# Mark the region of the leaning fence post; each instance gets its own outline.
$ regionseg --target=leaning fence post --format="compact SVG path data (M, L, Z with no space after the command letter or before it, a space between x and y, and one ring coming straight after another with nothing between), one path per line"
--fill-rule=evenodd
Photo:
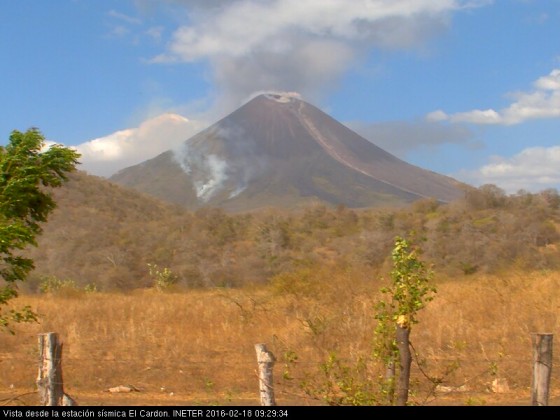
M71 397L64 393L63 387L62 368L62 344L59 340L57 333L50 332L38 334L39 354L40 358L38 376L36 381L41 404L47 406L77 405Z
M549 386L551 377L552 367L553 334L532 334L533 350L533 361L532 392L532 406L547 406L549 397Z
M261 343L262 344L255 344L255 348L256 352L259 371L258 374L259 381L260 399L262 406L274 406L276 405L273 386L273 366L276 360L273 354L267 350L266 345Z

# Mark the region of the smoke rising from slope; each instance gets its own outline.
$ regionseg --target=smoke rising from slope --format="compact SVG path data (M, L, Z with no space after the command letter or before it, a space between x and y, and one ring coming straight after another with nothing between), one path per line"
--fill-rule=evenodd
M223 190L227 189L231 191L229 198L232 198L241 193L251 181L263 171L267 163L266 158L256 153L256 144L258 140L251 137L241 127L229 127L223 126L218 129L212 127L204 133L215 140L211 142L198 142L196 137L191 138L180 146L173 149L173 156L186 174L192 176L196 194L199 199L205 202ZM229 152L227 156L222 153L220 142L227 141Z
M173 156L185 173L191 175L197 198L204 202L208 201L214 194L224 187L224 183L228 178L228 166L227 162L216 154L209 153L206 147L198 148L191 147L190 143L186 142L179 147L173 150Z

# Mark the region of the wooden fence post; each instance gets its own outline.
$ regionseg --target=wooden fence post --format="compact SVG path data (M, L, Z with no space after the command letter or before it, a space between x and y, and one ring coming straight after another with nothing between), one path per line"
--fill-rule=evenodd
M38 334L39 354L40 355L38 376L36 381L40 399L42 405L51 406L76 405L75 401L68 395L64 393L63 387L62 368L62 344L59 340L57 333L50 332Z
M262 344L255 344L255 348L256 352L259 371L258 374L259 381L260 399L262 406L275 406L276 404L273 386L273 367L276 360L273 354L267 350L266 345L261 343Z
M549 386L551 377L552 367L553 334L532 334L533 350L533 363L532 390L532 406L547 406L549 398Z

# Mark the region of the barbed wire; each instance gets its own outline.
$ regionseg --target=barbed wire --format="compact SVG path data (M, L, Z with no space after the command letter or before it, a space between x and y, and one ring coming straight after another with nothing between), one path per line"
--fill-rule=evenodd
M532 363L532 359L506 359L502 358L494 359L473 359L451 358L440 358L436 359L428 358L424 358L425 362L437 363L454 362L458 362L462 364L477 363L482 363L486 364L493 363L503 364L522 363ZM146 359L132 358L128 359L120 358L112 358L74 357L70 356L63 359L64 363L69 362L74 362L78 363L85 362L126 363L155 363L160 362L164 359ZM252 364L256 363L256 358L252 357L248 357L241 360L228 360L221 357L209 357L201 359L192 359L184 358L182 362L173 361L173 366L180 364L206 364L213 361L217 361L220 363L226 363L232 365L239 365ZM0 363L9 361L24 362L30 362L38 360L36 356L24 357L15 357L12 356L8 357L0 358ZM317 365L325 362L325 359L320 358L307 361L298 360L297 365ZM337 358L342 362L352 362L356 359L346 358ZM281 359L278 363L284 363Z

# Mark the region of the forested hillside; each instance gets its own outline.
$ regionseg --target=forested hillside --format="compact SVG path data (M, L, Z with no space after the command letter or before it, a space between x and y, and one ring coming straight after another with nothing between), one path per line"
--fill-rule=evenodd
M79 288L95 286L96 290L124 290L152 286L153 280L149 273L148 264L170 269L178 278L178 287L235 287L247 284L264 283L280 273L303 273L307 270L326 265L367 269L373 272L385 269L395 235L411 236L424 252L423 258L433 264L438 274L459 279L474 273L494 273L510 268L529 270L555 269L560 267L560 254L556 248L560 239L560 196L556 190L546 190L536 194L521 191L509 196L493 185L487 185L467 192L465 199L445 205L433 200L418 201L407 207L357 210L314 204L297 211L265 209L249 213L229 214L220 209L210 208L190 212L110 183L103 179L77 172L65 187L53 192L58 206L46 226L37 246L29 251L36 264L36 269L23 287L36 291L47 278L67 281Z

